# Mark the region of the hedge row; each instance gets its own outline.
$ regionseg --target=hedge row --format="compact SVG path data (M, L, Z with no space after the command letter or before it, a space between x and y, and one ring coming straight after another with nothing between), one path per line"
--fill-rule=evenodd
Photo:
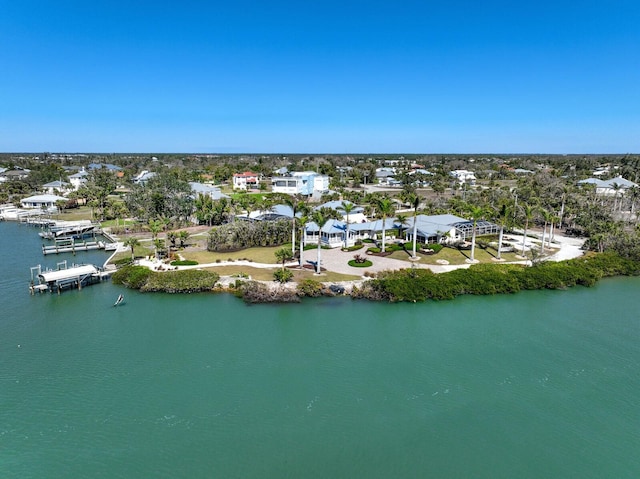
M379 273L378 278L365 283L361 289L353 293L354 297L376 300L397 301L423 301L429 299L452 299L459 295L470 294L482 295L517 292L521 290L548 289L559 289L578 285L591 286L603 277L619 275L640 275L640 263L629 260L612 253L606 253L560 262L547 262L528 267L517 265L475 265L467 269L461 269L437 275L426 269L410 269Z

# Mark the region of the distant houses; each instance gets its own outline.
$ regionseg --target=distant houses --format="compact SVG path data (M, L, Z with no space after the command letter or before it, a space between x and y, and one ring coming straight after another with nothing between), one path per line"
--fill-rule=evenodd
M607 180L602 180L598 178L589 178L584 180L578 181L578 185L593 185L595 188L595 193L604 196L623 196L628 189L638 187L637 184L622 177L620 176Z

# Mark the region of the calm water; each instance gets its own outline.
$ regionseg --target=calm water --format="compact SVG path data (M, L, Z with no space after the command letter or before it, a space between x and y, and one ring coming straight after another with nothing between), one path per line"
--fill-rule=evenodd
M28 295L29 267L73 256L43 258L36 230L12 223L0 223L0 478L42 478L99 477L122 478L640 478L640 294L640 279L610 279L596 287L420 304L380 304L326 299L285 306L248 306L229 295L144 295L125 290L126 302L117 309L111 306L121 289L108 282L60 295ZM103 253L85 254L74 259L101 264L106 257Z

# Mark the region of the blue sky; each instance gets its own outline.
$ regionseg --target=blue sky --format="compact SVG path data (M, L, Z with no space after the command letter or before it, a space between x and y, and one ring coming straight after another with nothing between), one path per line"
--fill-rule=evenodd
M0 151L103 152L474 153L639 153L640 147L640 1L483 1L270 1L72 1L0 0Z

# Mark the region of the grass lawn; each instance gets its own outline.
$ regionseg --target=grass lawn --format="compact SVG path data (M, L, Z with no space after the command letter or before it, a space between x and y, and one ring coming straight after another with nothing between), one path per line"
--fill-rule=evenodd
M417 263L434 265L438 264L438 260L445 260L452 265L460 265L465 264L470 257L471 251L445 247L438 253L429 255L418 252L417 255L421 258ZM475 252L475 259L482 263L495 263L497 252L491 248L483 249L476 247ZM516 253L502 253L503 262L507 262L522 261L522 258L518 257ZM409 255L403 251L396 251L389 256L394 259L409 260Z
M250 276L252 280L272 281L274 271L277 271L277 266L271 269L257 268L241 265L226 265L204 268L206 270L215 272L222 276L231 276L241 274L245 274ZM348 275L331 272L324 272L320 275L315 275L312 270L304 269L306 270L290 269L294 274L293 281L298 282L304 279L314 279L321 282L328 282L349 281L361 279L359 276Z
M190 251L186 250L180 252L181 256L187 260L194 260L201 264L214 263L217 261L237 260L244 259L258 263L273 264L278 264L275 254L276 251L284 247L291 248L290 244L274 247L257 247L249 248L235 252L217 253L206 251Z

